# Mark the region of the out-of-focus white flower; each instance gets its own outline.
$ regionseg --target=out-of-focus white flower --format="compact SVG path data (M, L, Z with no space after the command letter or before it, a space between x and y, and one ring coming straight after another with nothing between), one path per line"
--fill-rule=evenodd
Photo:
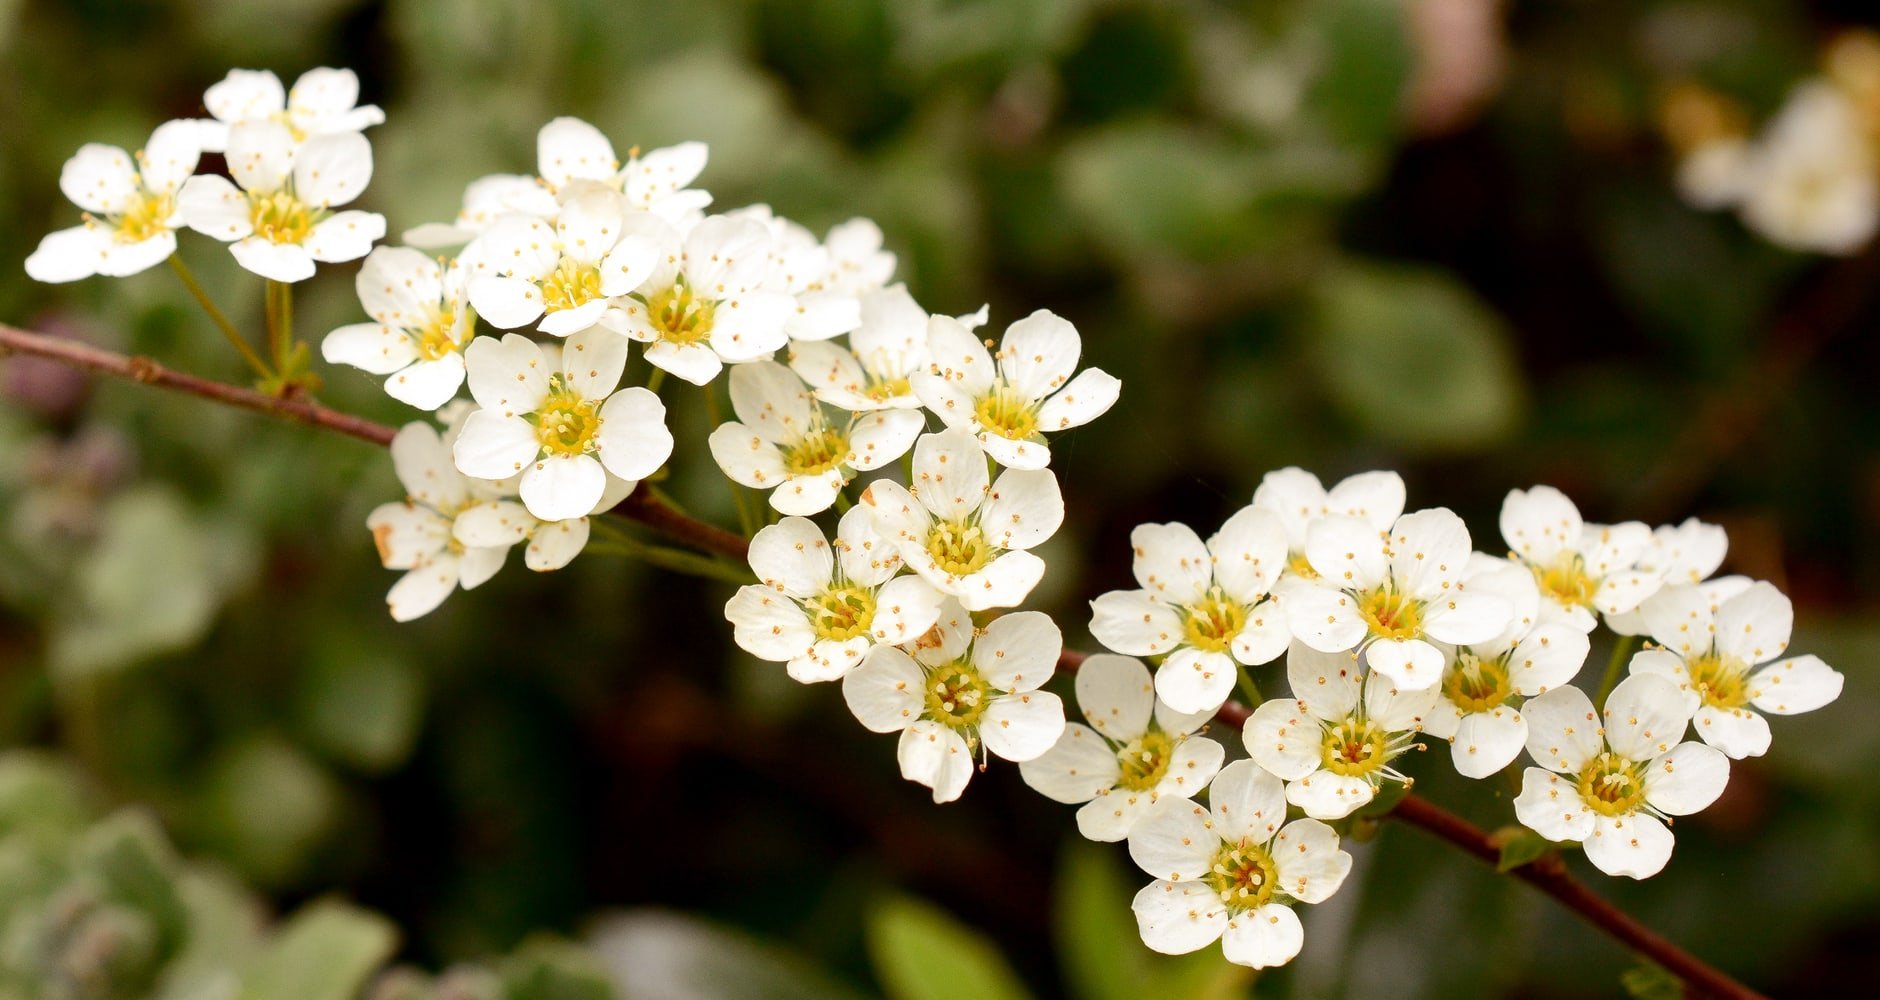
M1675 184L1681 196L1694 207L1709 210L1738 205L1749 191L1756 151L1747 139L1737 136L1725 136L1699 145L1686 152L1678 162L1675 177Z
M1326 491L1317 476L1295 466L1267 472L1253 495L1252 505L1273 511L1286 531L1289 552L1288 579L1310 580L1317 575L1304 553L1311 523L1334 513L1364 520L1379 532L1386 532L1403 512L1406 492L1401 476L1392 471L1374 471L1352 475Z
M1029 551L1053 535L1063 521L1064 505L1055 476L1048 470L1006 470L991 484L985 459L971 433L960 428L920 436L914 448L912 490L888 479L876 479L862 495L861 502L871 510L877 530L897 548L908 566L944 592L955 596L970 610L1017 606L1042 578L1044 562Z
M1691 517L1677 526L1663 525L1653 530L1651 542L1638 559L1637 570L1658 576L1666 586L1699 584L1710 580L1727 554L1728 539L1724 528ZM1644 635L1650 630L1638 607L1631 611L1605 615L1607 626L1621 635ZM1747 588L1749 581L1744 578L1742 585Z
M759 530L750 542L750 563L763 583L742 587L725 606L738 645L760 659L785 662L790 677L804 683L835 680L845 675L876 645L901 645L923 636L939 619L942 595L917 575L896 575L902 565L899 555L876 534L865 509L856 506L842 517L833 546L811 520L791 516Z
M559 204L538 178L526 175L494 174L472 181L466 188L462 207L454 221L449 223L426 223L406 231L401 237L407 244L425 249L439 249L463 245L489 229L497 219L506 215L517 214L552 220L559 210Z
M1859 110L1843 91L1824 81L1811 79L1795 88L1785 105L1758 140L1744 169L1741 215L1746 225L1780 246L1794 250L1841 255L1854 253L1869 241L1880 224L1880 164Z
M576 118L562 117L547 123L538 134L538 170L547 190L559 198L585 184L599 185L623 193L629 211L650 213L684 231L712 199L707 192L688 188L703 170L708 158L708 147L696 141L653 150L641 156L635 148L624 167L607 137L591 124Z
M25 262L26 273L35 280L50 283L72 281L98 274L116 277L138 273L169 258L176 249L175 231L185 223L178 203L178 193L197 165L201 149L195 124L187 121L170 121L158 127L135 156L115 146L94 143L83 146L63 167L59 185L68 198L85 212L83 225L49 233Z
M477 478L500 480L520 475L518 491L530 514L546 522L588 515L608 489L608 474L633 483L657 470L670 455L673 441L665 425L665 408L656 395L639 386L616 391L627 360L627 344L608 330L593 328L568 338L562 345L558 365L553 365L538 345L519 334L474 339L465 353L469 389L480 409L470 415L453 449L457 469Z
M1043 469L1051 462L1044 434L1082 425L1105 413L1116 402L1121 382L1101 369L1089 368L1073 377L1081 354L1081 339L1072 323L1042 309L1008 327L996 358L966 326L947 317L934 317L929 332L930 370L911 375L912 388L923 404L939 416L948 427L969 430L996 462L1013 469Z
M926 371L931 363L928 341L929 314L917 304L901 284L863 295L859 300L859 325L850 333L847 347L827 341L793 341L790 350L790 367L814 388L819 399L835 407L859 412L886 409L914 409L921 405L908 380L914 373Z
M1138 822L1129 837L1129 853L1138 866L1156 879L1137 894L1132 905L1143 941L1150 949L1167 954L1186 954L1219 940L1228 961L1255 968L1284 965L1299 953L1304 931L1291 903L1323 903L1341 886L1353 863L1350 855L1340 849L1338 833L1314 818L1285 822L1287 797L1279 779L1244 759L1223 768L1210 787L1208 808L1182 798L1164 797Z
M923 415L911 410L894 410L854 414L840 412L832 419L794 372L775 362L761 361L734 367L729 377L731 405L739 419L714 428L708 439L711 453L729 479L751 488L769 491L769 504L787 515L813 515L829 508L856 472L878 469L904 456L925 425Z
M1296 642L1287 655L1287 673L1294 698L1267 700L1254 711L1243 728L1243 740L1253 761L1287 782L1287 799L1314 818L1330 820L1344 817L1370 801L1385 780L1408 784L1412 781L1392 766L1393 759L1415 746L1415 736L1438 699L1438 689L1403 690L1382 673L1362 671L1354 653L1323 653Z
M365 189L373 172L371 144L358 132L322 133L299 143L288 126L273 121L245 120L230 129L226 162L238 186L215 174L190 177L180 191L179 204L185 223L200 233L231 244L231 253L246 270L278 282L297 282L313 276L316 262L344 262L364 257L386 230L380 214L354 210L332 212L333 208L350 202Z
M299 76L291 90L284 90L280 79L272 71L234 69L206 91L203 103L214 119L197 122L203 150L220 152L228 148L233 126L258 120L285 126L296 144L319 135L357 133L384 122L384 113L376 105L358 105L359 81L351 69L315 68Z
M541 332L564 337L601 323L614 297L634 292L654 272L659 249L650 239L625 231L626 210L618 193L590 188L566 200L554 221L518 214L501 216L465 250L470 270L469 297L478 314L499 328L511 329L535 323Z
M1220 769L1225 751L1218 742L1196 734L1212 713L1179 714L1156 697L1150 673L1138 659L1110 654L1088 656L1077 670L1075 687L1078 703L1089 725L1070 723L1050 752L1020 765L1021 776L1030 787L1055 801L1082 806L1076 814L1079 831L1092 841L1122 841L1148 808L1163 797L1188 799L1199 793Z
M421 409L435 410L455 396L466 378L463 349L474 333L474 317L465 306L465 272L454 260L443 266L421 252L406 247L379 247L369 254L355 282L360 301L374 322L345 325L334 330L323 340L322 353L329 363L350 365L372 374L385 376L386 394Z
M1604 873L1642 879L1660 872L1672 852L1674 836L1662 818L1695 813L1715 801L1727 782L1730 763L1722 753L1696 742L1680 742L1691 715L1676 684L1659 676L1632 676L1619 684L1609 693L1602 718L1584 692L1573 686L1558 687L1525 703L1528 753L1543 767L1528 767L1514 808L1520 822L1552 842L1580 841L1589 860Z
M1055 695L1038 689L1052 676L1062 651L1062 634L1048 616L1038 612L1007 613L977 631L968 612L955 601L947 601L934 628L911 645L912 652L879 644L842 680L845 700L858 720L873 732L900 732L898 755L902 776L932 788L934 802L957 800L985 752L1019 763L1045 754L1061 737L1065 724L1062 701Z
M1287 562L1286 534L1277 516L1267 509L1249 506L1234 515L1204 544L1192 529L1179 523L1139 525L1132 533L1133 570L1141 590L1107 592L1092 603L1091 633L1108 648L1127 655L1164 657L1155 679L1157 694L1178 712L1203 712L1218 709L1235 686L1238 664L1259 665L1283 654L1292 636L1283 609L1269 595Z
M1445 658L1433 641L1461 645L1487 640L1501 633L1514 616L1508 600L1491 593L1475 593L1458 586L1471 558L1469 531L1458 516L1443 507L1401 515L1388 533L1379 533L1368 520L1341 514L1328 515L1311 524L1306 552L1316 578L1286 590L1283 603L1291 629L1302 642L1321 652L1334 653L1363 647L1371 667L1404 688L1428 689L1440 681Z
M1653 639L1664 648L1639 650L1629 663L1632 675L1660 675L1678 684L1700 739L1735 759L1766 753L1772 736L1764 713L1787 715L1813 711L1837 699L1842 690L1843 676L1813 655L1776 660L1789 645L1793 622L1792 602L1768 582L1758 582L1720 601L1703 587L1691 585L1672 586L1649 599L1641 610Z
M1638 568L1653 539L1651 528L1637 521L1611 525L1586 525L1573 502L1553 486L1537 486L1530 489L1510 491L1500 512L1500 530L1513 558L1527 565L1533 572L1546 602L1545 608L1587 633L1597 626L1595 614L1620 615L1632 611L1663 584L1663 576Z

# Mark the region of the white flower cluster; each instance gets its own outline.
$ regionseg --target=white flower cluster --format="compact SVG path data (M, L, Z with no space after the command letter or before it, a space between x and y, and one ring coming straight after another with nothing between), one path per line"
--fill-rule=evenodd
M1770 741L1764 713L1788 714L1816 709L1838 697L1842 677L1813 656L1782 659L1791 626L1790 604L1771 584L1711 575L1722 562L1727 540L1720 528L1692 520L1675 527L1585 524L1571 500L1549 486L1510 492L1500 516L1506 558L1473 551L1468 528L1447 508L1403 513L1405 488L1394 473L1366 473L1325 490L1313 475L1291 468L1269 474L1247 506L1206 541L1183 524L1143 525L1132 535L1137 590L1107 593L1093 602L1092 634L1118 654L1089 657L1076 680L1077 697L1089 725L1070 724L1050 751L1021 766L1026 783L1054 800L1079 805L1078 829L1093 840L1127 840L1131 857L1154 879L1133 904L1143 939L1154 950L1183 954L1220 939L1228 960L1257 967L1283 963L1298 953L1303 936L1290 904L1319 902L1335 891L1351 865L1332 826L1372 801L1386 783L1411 784L1395 761L1424 735L1447 741L1458 773L1483 779L1511 768L1524 748L1533 760L1514 805L1518 820L1548 840L1580 843L1592 864L1610 874L1644 878L1663 868L1673 844L1665 818L1699 811L1718 797L1728 777L1728 759L1765 753ZM1244 760L1222 766L1226 751L1204 729L1250 667L1283 655L1291 695L1257 703L1243 726ZM1602 618L1619 642L1642 632L1652 638L1599 708L1574 685Z
M1869 242L1880 227L1880 117L1874 112L1880 96L1880 38L1865 32L1849 32L1828 47L1824 74L1803 80L1792 89L1785 103L1758 135L1750 135L1735 111L1715 96L1691 87L1677 93L1667 107L1668 126L1682 148L1676 177L1680 194L1694 206L1707 209L1735 208L1745 225L1775 244L1792 250L1838 255L1853 254Z
M378 107L357 105L358 80L350 70L316 69L305 74L288 90L272 72L236 70L206 92L204 102L213 119L167 121L136 154L107 144L86 144L63 166L60 188L84 213L82 225L49 234L25 263L28 275L42 282L70 282L95 275L128 276L163 262L176 252L176 231L186 227L226 243L243 268L274 281L297 282L313 276L316 262L345 262L364 256L385 231L383 216L363 211L334 211L361 195L372 174L372 153L361 131L384 120ZM195 173L204 152L224 153L231 178Z

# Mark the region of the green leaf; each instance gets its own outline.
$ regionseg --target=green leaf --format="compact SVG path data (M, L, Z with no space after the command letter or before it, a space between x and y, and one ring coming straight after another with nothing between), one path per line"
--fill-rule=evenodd
M391 923L379 915L336 901L321 901L304 906L279 931L242 980L241 1000L351 1000L359 993L370 975L390 957L397 943L397 932Z
M127 808L93 826L78 844L74 865L97 883L105 898L149 918L156 934L155 955L163 961L180 948L188 934L188 916L176 887L177 862L154 819L144 812Z
M1309 19L1305 27L1316 43L1319 56L1316 79L1306 98L1307 112L1322 122L1331 134L1352 146L1380 150L1393 141L1402 124L1402 93L1411 71L1413 58L1401 3L1396 0L1318 0L1306 5Z
M503 961L500 974L506 1000L610 1000L614 992L606 972L591 953L573 943L550 939L539 939L527 943L515 954Z
M24 833L44 842L66 844L91 819L93 809L83 777L70 763L45 753L31 750L15 750L0 756L0 837Z
M1500 850L1496 866L1498 872L1507 872L1537 860L1554 850L1556 845L1528 828L1519 826L1507 826L1495 831L1491 838Z
M290 884L303 874L312 849L320 843L337 820L340 794L331 775L296 746L275 736L253 736L225 747L210 766L194 818L203 827L202 835L212 841L252 879L273 886Z
M797 957L745 935L689 916L655 910L640 910L608 917L598 924L589 937L589 945L620 987L622 1000L710 1000L730 996L760 998L764 1000L854 1000L855 994Z
M878 906L870 916L867 941L876 974L891 1000L950 1000L969 996L978 1000L1014 1000L1031 996L989 940L930 904L910 898L894 898Z
M1254 976L1251 970L1222 961L1217 949L1209 948L1187 956L1158 955L1143 945L1129 905L1139 886L1130 882L1114 848L1077 839L1064 850L1057 877L1054 920L1060 963L1071 994L1081 1000L1132 1000L1139 997L1183 998L1187 1000L1214 1000L1242 996Z
M1507 437L1521 421L1525 402L1521 379L1500 318L1451 277L1433 269L1354 263L1336 269L1314 291L1311 349L1332 401L1366 433L1409 449L1443 452L1478 449Z
M424 707L423 679L409 662L367 645L341 640L323 647L302 676L296 704L302 729L311 744L331 756L366 772L381 772L404 762L415 740Z
M1667 970L1653 963L1641 960L1641 964L1620 974L1620 982L1627 995L1638 1000L1683 1000L1687 993L1681 980Z

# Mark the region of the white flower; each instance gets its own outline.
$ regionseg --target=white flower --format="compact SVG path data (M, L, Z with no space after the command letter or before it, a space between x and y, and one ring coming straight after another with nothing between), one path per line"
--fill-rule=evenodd
M1340 514L1327 515L1310 525L1306 553L1317 578L1287 590L1282 603L1295 636L1318 651L1331 653L1364 647L1371 667L1407 688L1430 688L1440 680L1445 658L1433 641L1462 645L1486 640L1503 632L1514 614L1509 601L1492 593L1470 593L1458 585L1471 557L1468 527L1446 507L1401 515L1388 534L1380 533L1367 520Z
M1092 602L1091 633L1107 648L1133 656L1164 656L1155 680L1158 696L1179 712L1203 712L1219 708L1234 687L1238 664L1265 664L1284 652L1291 637L1283 609L1268 595L1287 562L1286 534L1277 517L1265 509L1249 506L1234 515L1204 544L1192 529L1179 523L1139 525L1131 534L1134 574L1142 589L1108 592Z
M1748 190L1755 151L1751 143L1739 136L1722 136L1696 145L1683 155L1676 167L1675 184L1680 195L1691 205L1700 209L1719 209L1740 203Z
M405 247L378 247L369 254L355 281L361 303L375 322L346 325L329 332L321 347L327 362L350 365L373 374L387 376L384 385L387 395L420 409L435 410L455 396L466 378L463 349L474 333L474 318L464 303L465 272L454 260L445 267L421 252Z
M729 478L751 488L770 491L769 504L784 514L811 515L828 509L856 472L875 470L904 456L924 426L923 415L906 409L831 417L817 402L798 376L785 367L768 360L737 366L730 372L730 400L738 419L715 428L708 439L712 455Z
M1724 528L1690 517L1677 526L1664 525L1654 529L1650 543L1637 562L1638 571L1657 575L1665 585L1698 584L1708 581L1721 564L1727 552L1728 538ZM1608 627L1622 635L1644 635L1650 630L1638 607L1631 611L1605 615ZM1749 582L1745 577L1741 585L1746 588Z
M1286 798L1279 779L1243 759L1223 768L1210 787L1211 809L1180 798L1163 798L1136 826L1129 838L1129 855L1155 881L1138 892L1132 904L1144 944L1160 953L1185 955L1219 940L1228 961L1255 969L1283 965L1299 954L1304 931L1291 903L1320 904L1335 893L1349 873L1353 859L1340 848L1337 832L1313 818L1286 823Z
M1689 585L1669 587L1647 601L1641 610L1653 639L1664 648L1640 650L1629 663L1632 675L1656 674L1678 683L1700 739L1735 759L1766 753L1772 735L1763 713L1786 715L1813 711L1835 700L1842 691L1843 676L1812 654L1775 661L1788 647L1793 621L1792 602L1768 582L1758 582L1721 600L1712 589Z
M1516 702L1567 683L1582 669L1591 645L1586 634L1564 623L1542 622L1517 641L1502 638L1457 648L1451 653L1439 689L1441 695L1427 713L1420 729L1429 735L1449 741L1454 766L1463 777L1485 778L1507 767L1519 754L1527 739L1527 723Z
M1037 612L1007 613L976 631L969 615L956 601L945 603L936 627L912 645L913 654L893 646L877 646L842 680L845 700L859 721L873 732L900 732L898 755L902 776L932 788L934 802L952 802L966 788L981 750L1019 763L1042 755L1054 745L1066 726L1061 699L1038 688L1052 676L1062 651L1062 634L1048 616Z
M704 143L690 142L650 151L642 156L635 152L623 168L608 138L590 123L565 116L549 122L538 133L538 171L547 191L558 196L589 183L622 193L630 211L651 213L683 231L692 225L711 200L709 193L687 187L705 168L709 151Z
M760 659L785 662L790 677L804 683L835 680L849 672L875 644L898 645L913 641L933 627L940 614L942 596L920 577L897 574L901 558L875 533L865 510L856 506L842 517L833 547L811 520L791 516L759 530L750 542L750 564L763 583L742 587L724 607L739 646Z
M897 264L896 255L883 249L884 235L875 223L865 218L854 218L831 228L824 240L828 261L828 269L819 283L820 289L834 295L857 297L882 288L891 280Z
M1296 466L1267 472L1253 496L1253 505L1270 510L1278 516L1286 532L1289 552L1288 579L1310 579L1316 576L1305 553L1310 524L1325 516L1335 514L1363 519L1379 532L1387 531L1403 512L1406 490L1400 475L1391 471L1374 471L1352 475L1326 491L1317 476Z
M725 363L749 361L765 357L787 344L785 326L795 307L790 295L762 290L771 244L770 232L758 222L721 216L708 217L685 234L648 214L630 220L635 232L651 240L657 251L652 273L629 297L618 300L603 321L616 331L646 344L648 362L696 385L709 384Z
M559 368L553 368L539 346L521 335L477 338L465 352L470 392L480 409L469 417L453 451L458 468L468 475L497 481L520 473L519 495L531 514L547 522L588 515L606 492L608 473L627 481L639 481L658 469L671 454L672 438L664 423L665 408L656 395L639 386L616 391L627 359L627 343L604 329L592 329L568 338L562 345Z
M986 459L969 432L958 429L920 436L913 451L913 490L886 479L876 479L860 497L871 511L876 528L897 547L907 565L942 591L957 597L970 610L1017 606L1043 577L1044 562L1028 550L1047 540L1063 522L1064 506L1056 478L1049 470L1008 470L990 485Z
M135 157L114 145L87 144L65 163L60 176L61 191L86 213L82 225L48 234L24 264L29 277L42 282L68 282L98 274L115 277L138 273L169 258L176 249L175 230L184 224L178 205L179 190L195 169L201 152L194 123L173 120L158 127Z
M928 344L929 315L910 296L903 285L866 293L859 300L859 325L850 333L848 347L825 341L796 341L790 346L790 367L815 388L818 398L834 406L858 412L885 409L914 409L922 405L911 387L910 376L927 370L932 362Z
M1661 575L1637 568L1652 541L1652 531L1638 521L1612 525L1585 524L1573 502L1553 486L1537 486L1529 490L1510 490L1500 513L1500 529L1514 559L1526 564L1533 572L1549 608L1583 631L1590 632L1597 626L1596 612L1612 616L1632 611L1663 584Z
M1690 716L1677 685L1661 677L1633 676L1618 684L1607 697L1603 720L1583 691L1566 685L1528 701L1523 708L1529 722L1528 752L1543 767L1528 767L1514 808L1519 821L1550 841L1581 843L1589 860L1604 873L1645 879L1661 870L1671 854L1674 838L1662 818L1697 813L1716 799L1728 781L1729 764L1722 752L1695 742L1680 742Z
M935 317L929 330L929 346L933 359L929 370L911 375L913 392L950 427L972 431L986 453L1000 464L1015 469L1043 469L1051 462L1044 434L1082 425L1105 413L1116 402L1121 382L1101 369L1087 369L1073 378L1081 352L1081 339L1072 323L1041 309L1007 328L996 360L983 343L962 324L947 317Z
M267 121L289 128L295 143L319 135L361 132L384 121L383 111L374 105L357 105L359 81L351 69L316 68L299 76L292 89L284 92L280 79L271 71L235 69L205 92L204 105L215 120L199 122L204 150L220 152L229 146L233 126L250 121Z
M1880 224L1880 167L1859 109L1845 93L1825 81L1813 80L1799 85L1757 142L1745 170L1741 216L1745 224L1779 246L1795 250L1845 255L1855 252L1868 242Z
M1404 690L1376 671L1361 671L1358 658L1350 653L1323 653L1296 642L1287 655L1287 674L1294 698L1267 700L1254 711L1243 728L1243 740L1252 760L1287 783L1287 799L1314 818L1330 820L1344 817L1372 800L1383 781L1412 782L1390 763L1416 745L1415 734L1439 697L1436 689Z
M1164 797L1190 799L1203 789L1221 767L1225 751L1218 742L1195 734L1210 719L1211 713L1181 714L1156 698L1149 671L1138 659L1101 653L1086 658L1076 672L1076 697L1089 725L1070 723L1050 752L1020 765L1021 776L1031 788L1058 802L1083 805L1076 814L1079 832L1090 840L1111 842L1123 840L1152 804Z
M452 223L426 223L406 231L401 237L407 244L426 249L435 249L463 245L489 229L496 220L504 215L519 214L551 220L559 211L559 203L540 179L530 175L494 174L472 181L466 188L462 208Z
M805 227L773 213L768 206L759 204L725 213L726 217L753 221L765 226L772 237L766 272L761 284L763 290L787 294L793 299L793 309L785 330L791 340L824 341L856 329L861 320L859 296L825 289L822 282L830 270L829 252Z
M636 290L654 270L659 248L648 238L627 232L625 207L618 193L588 188L565 201L554 221L521 214L502 215L465 250L473 274L467 291L478 314L499 328L511 329L538 322L539 331L564 337L589 328L602 320L613 298Z
M386 230L382 215L355 210L332 212L332 208L353 201L369 183L373 167L371 145L357 132L323 133L298 144L286 124L246 120L230 129L226 161L239 187L216 175L194 175L183 185L178 199L185 223L200 233L232 244L231 253L246 270L278 282L297 282L313 276L316 262L345 262L365 256Z

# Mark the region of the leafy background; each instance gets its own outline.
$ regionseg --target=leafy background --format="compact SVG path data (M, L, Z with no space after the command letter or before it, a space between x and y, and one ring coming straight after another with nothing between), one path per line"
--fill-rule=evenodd
M1724 800L1685 823L1669 871L1644 886L1599 879L1598 889L1746 981L1786 994L1875 981L1880 911L1880 702L1870 665L1880 649L1880 410L1874 402L1877 253L1835 262L1789 254L1675 200L1654 115L1664 85L1696 77L1766 112L1863 4L1706 0L1619 5L1297 0L1263 3L817 0L655 2L0 0L0 260L17 262L73 212L55 193L59 164L84 140L136 145L161 118L200 113L200 92L228 67L354 66L390 121L372 132L379 170L363 202L399 229L452 215L464 181L532 164L534 129L557 113L589 117L624 147L702 138L713 148L704 183L725 207L760 200L817 228L863 213L880 221L919 300L954 314L990 301L997 324L1048 306L1079 324L1090 361L1124 377L1121 405L1053 450L1072 510L1034 600L1085 646L1083 601L1128 580L1127 530L1145 519L1217 524L1271 468L1297 462L1329 478L1376 466L1403 470L1415 505L1454 506L1492 549L1494 513L1507 488L1553 482L1597 519L1706 517L1731 529L1730 569L1776 580L1798 601L1798 643L1848 672L1847 694L1827 711L1777 722L1774 753L1736 766ZM1078 843L1069 816L997 767L945 809L896 776L891 743L853 725L834 689L801 689L729 646L722 587L592 555L550 578L511 570L415 625L393 627L363 517L398 491L381 453L344 441L15 359L0 369L0 742L23 748L0 760L0 996L140 996L209 982L254 997L347 996L388 960L406 967L369 987L383 996L603 996L609 973L632 995L1126 996L1616 994L1633 959L1533 893L1401 828L1358 844L1352 881L1309 915L1306 951L1289 969L1254 979L1217 959L1162 960L1137 946L1125 901L1139 881L1121 851ZM43 288L0 266L0 317L238 380L238 365L166 274ZM683 407L674 489L727 524L732 510L703 447L703 414ZM1502 793L1453 778L1436 752L1412 764L1432 796L1491 826L1511 816ZM259 292L212 243L189 238L182 252L233 314L259 322ZM348 266L304 288L300 327L315 334L356 317ZM394 423L412 417L356 372L327 370L327 402Z

